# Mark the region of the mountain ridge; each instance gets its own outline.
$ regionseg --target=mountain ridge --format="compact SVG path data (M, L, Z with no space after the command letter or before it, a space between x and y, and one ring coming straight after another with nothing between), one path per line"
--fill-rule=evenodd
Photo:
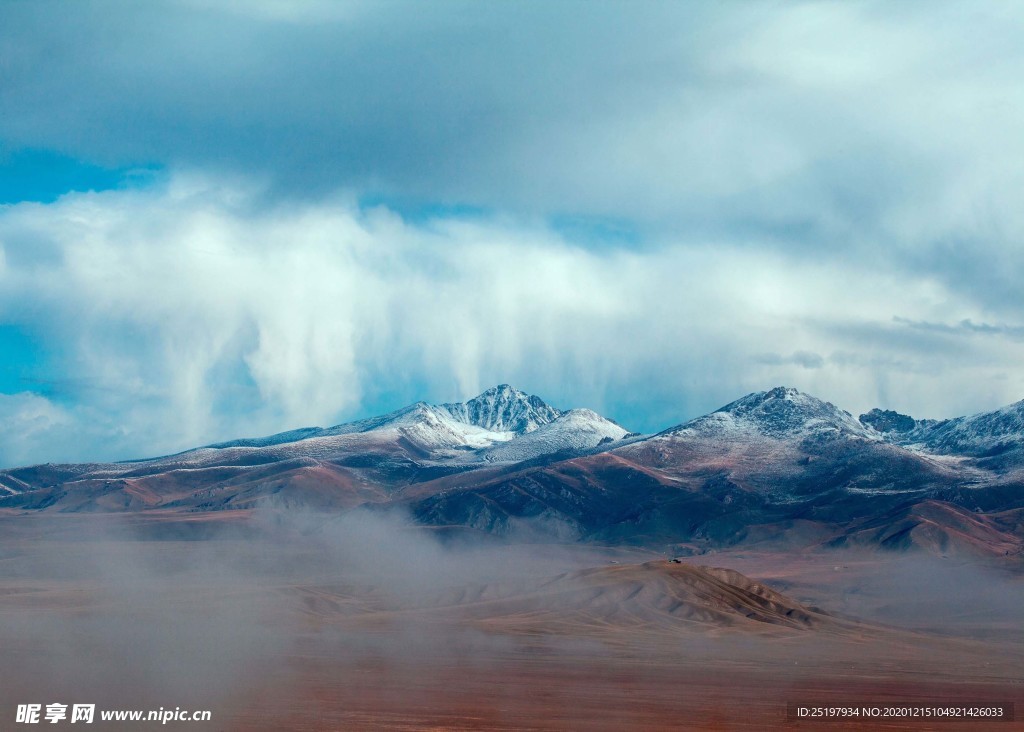
M671 434L691 430L697 430L724 435L737 430L755 430L767 436L783 436L808 435L825 432L843 433L872 439L876 437L849 413L836 407L832 404L791 387L779 386L766 391L748 394L710 413L668 429L658 434Z
M714 411L653 435L637 435L589 409L559 409L503 383L465 402L433 405L421 401L391 413L326 428L304 428L269 436L217 443L171 456L114 464L46 465L0 470L0 509L19 511L190 512L248 510L268 503L340 512L362 507L401 511L420 524L504 533L530 521L558 527L559 534L589 541L676 546L679 551L700 553L716 546L764 542L872 545L883 549L917 547L944 553L952 547L1003 555L1024 544L1024 402L974 416L934 423L876 409L858 418L828 402L786 386L751 393Z

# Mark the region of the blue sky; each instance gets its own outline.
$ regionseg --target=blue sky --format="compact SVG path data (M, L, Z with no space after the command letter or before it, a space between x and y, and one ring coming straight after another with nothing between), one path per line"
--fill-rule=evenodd
M75 191L99 191L117 188L132 180L132 171L105 168L49 150L16 149L5 149L0 157L0 204L15 204L21 202L51 203L63 195Z
M0 425L0 464L140 457L225 439L356 418L422 399L451 402L507 381L563 407L589 406L636 430L658 430L717 407L745 393L785 383L820 395L856 413L876 405L935 418L992 408L1024 398L1024 300L1018 292L1024 277L1024 91L1024 12L1018 5L937 2L583 3L250 1L40 2L0 4Z
M43 350L38 342L16 325L0 325L0 350L4 355L4 359L0 366L0 392L8 394L29 389L32 384L31 379L38 377L40 367L46 360Z

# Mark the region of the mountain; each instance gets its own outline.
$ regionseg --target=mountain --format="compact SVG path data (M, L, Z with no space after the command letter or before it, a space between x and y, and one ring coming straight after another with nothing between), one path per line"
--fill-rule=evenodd
M494 445L483 452L483 459L494 462L519 462L545 455L582 451L621 440L629 434L621 426L588 409L574 409L560 414L557 418L527 433L516 439Z
M721 475L739 490L759 494L776 501L795 500L802 496L819 496L831 490L868 493L922 492L948 481L947 470L884 441L879 434L834 405L791 388L779 387L767 391L750 394L713 412L664 431L644 441L616 450L616 454L665 471L678 479L694 480L694 475Z
M711 413L648 437L624 440L603 451L548 464L511 466L499 473L451 475L413 487L404 496L422 524L467 526L489 532L512 530L524 519L555 523L561 532L592 540L674 546L679 552L702 552L714 546L767 543L794 545L860 543L893 548L920 546L943 551L949 546L1002 555L1021 539L1022 525L1014 523L1024 509L1024 481L980 466L892 443L878 430L829 403L790 388L780 387L746 396ZM933 504L949 507L944 512L921 507Z
M301 506L323 511L345 511L361 506L400 511L423 525L502 533L539 529L563 538L664 547L693 554L732 545L919 547L938 552L1017 553L1024 544L1024 402L981 415L938 422L876 409L857 418L830 403L786 386L749 394L716 410L653 435L636 435L589 409L561 410L505 384L464 402L434 405L420 402L388 414L326 428L306 428L264 437L219 443L165 457L115 464L43 465L0 471L0 509L60 511L158 511L187 512L246 510L270 502L279 507Z
M839 409L830 403L800 392L793 388L777 387L768 391L749 394L707 415L661 433L678 435L688 431L708 435L713 434L728 438L742 434L781 438L820 439L832 437L856 437L864 439L875 439L875 435L847 412Z
M248 447L265 448L304 442L303 447L312 447L312 440L319 440L318 445L323 445L325 438L364 435L382 436L396 433L415 442L420 449L467 448L482 448L529 433L558 419L563 413L536 396L526 394L504 383L490 389L467 402L436 405L419 402L389 414L325 428L304 428L261 438L235 440L206 446L213 449ZM350 439L333 441L339 444L350 443Z
M476 426L492 432L509 432L521 435L531 432L542 426L552 422L562 415L561 411L550 406L537 396L528 395L506 384L501 384L464 403L446 404L441 407L459 422Z
M499 385L466 402L435 405L419 402L389 414L325 428L303 428L261 438L247 438L218 443L164 457L120 463L67 466L38 466L0 471L0 495L8 495L8 505L65 510L132 510L156 507L214 509L250 507L270 494L288 502L310 502L321 508L344 508L381 497L403 485L487 465L536 459L546 454L577 454L625 436L628 431L590 410L561 411L508 385Z
M888 441L937 455L961 456L973 459L973 463L979 466L997 469L1024 468L1024 400L990 412L946 420L916 420L911 417L894 412L875 409L859 418L862 423L875 429Z
M890 410L883 410L876 408L865 414L860 415L859 420L862 424L876 431L890 441L906 443L912 442L926 434L936 426L945 423L931 419L917 420L910 416Z
M967 417L960 417L935 425L923 437L922 444L926 449L942 454L963 455L980 459L989 459L982 464L994 465L1009 464L1006 459L1013 458L1020 465L1024 446L1024 400L994 411Z

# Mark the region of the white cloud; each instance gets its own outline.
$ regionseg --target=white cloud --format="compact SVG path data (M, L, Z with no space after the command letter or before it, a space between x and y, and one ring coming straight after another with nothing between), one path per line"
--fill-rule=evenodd
M0 394L0 465L12 465L46 461L52 456L63 452L63 448L56 445L68 438L68 429L74 423L71 415L44 397L33 393Z
M343 197L314 204L268 203L258 189L194 175L148 190L69 195L50 205L21 204L0 211L0 317L58 345L56 369L72 384L51 402L38 395L7 396L3 460L129 457L172 451L219 439L338 421L405 400L466 398L501 380L516 383L565 406L594 406L627 423L644 414L644 429L667 426L751 391L784 382L819 394L851 410L884 405L935 417L996 406L1024 396L1024 380L1016 368L1024 354L1024 343L995 329L913 328L906 323L1006 322L932 277L810 259L732 243L596 251L573 245L544 227L488 218L438 218L413 226L385 208L358 210Z

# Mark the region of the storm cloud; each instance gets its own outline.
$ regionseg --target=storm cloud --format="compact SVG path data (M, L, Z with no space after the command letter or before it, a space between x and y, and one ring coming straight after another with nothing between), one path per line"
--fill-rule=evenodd
M422 399L463 399L496 382L511 382L563 406L589 406L637 430L663 429L753 391L785 382L855 411L881 406L932 418L979 411L1024 397L1019 284L1024 274L1021 156L1024 11L1013 5L845 2L735 3L543 3L183 2L6 3L0 10L0 160L43 150L123 178L41 203L26 199L0 208L0 324L29 334L41 354L20 385L0 395L0 463L139 456L221 439L352 418ZM948 332L919 324L957 324Z

